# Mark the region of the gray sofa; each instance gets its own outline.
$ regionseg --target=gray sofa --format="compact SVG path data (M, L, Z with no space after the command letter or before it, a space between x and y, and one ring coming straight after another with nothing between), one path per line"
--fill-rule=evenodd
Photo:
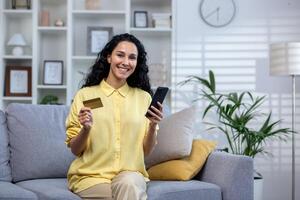
M65 137L65 128L64 124L68 111L68 107L64 106L47 106L23 104L10 104L7 108L5 113L0 110L0 199L40 199L44 200L51 199L56 200L81 199L67 189L67 185L66 176L68 168L74 157L64 143ZM148 184L148 200L245 200L253 200L253 160L247 157L231 155L226 153L214 152L209 157L202 171L192 181L150 181Z

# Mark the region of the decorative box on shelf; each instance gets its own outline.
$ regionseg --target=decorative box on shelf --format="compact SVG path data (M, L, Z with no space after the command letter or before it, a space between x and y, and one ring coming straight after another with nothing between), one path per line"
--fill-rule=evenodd
M100 0L85 0L85 9L88 10L96 10L100 9Z
M171 26L171 13L152 13L152 17L153 27L158 28L170 28Z

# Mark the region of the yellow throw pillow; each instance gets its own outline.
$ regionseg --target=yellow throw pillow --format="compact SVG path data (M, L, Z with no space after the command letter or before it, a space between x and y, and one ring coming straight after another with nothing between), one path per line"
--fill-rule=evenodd
M184 181L192 179L202 168L209 154L213 151L216 146L216 142L205 140L199 139L193 141L191 154L188 156L181 159L168 161L155 165L148 169L148 173L151 180L179 180Z

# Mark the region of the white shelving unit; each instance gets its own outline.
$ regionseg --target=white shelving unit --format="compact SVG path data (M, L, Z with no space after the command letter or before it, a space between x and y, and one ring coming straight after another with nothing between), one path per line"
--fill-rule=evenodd
M31 10L21 9L11 9L10 0L3 0L0 4L0 78L1 85L0 90L0 109L4 109L10 102L20 102L38 104L45 95L54 95L59 97L59 103L70 105L73 97L76 92L80 87L80 82L88 70L90 66L94 63L96 56L92 56L87 53L87 43L88 39L87 32L88 27L113 27L113 35L128 32L133 34L142 41L148 53L148 62L150 65L160 63L166 67L167 86L170 86L170 82L172 50L173 30L171 27L163 28L156 28L152 26L151 19L152 13L173 13L173 0L100 0L100 8L95 10L89 10L85 9L85 0L31 0ZM32 67L32 96L18 97L5 95L5 71L7 65L26 66ZM62 85L43 85L44 60L59 60L63 61L63 81ZM14 33L21 33L24 37L28 45L25 48L24 56L15 56L11 54L11 48L6 45L9 39ZM133 15L134 11L148 11L148 28L137 28L133 26ZM50 18L49 26L42 26L40 21L41 11L48 11ZM55 21L59 18L63 20L65 26L59 27L55 26ZM153 85L154 89L158 85Z
M1 84L0 93L0 108L5 108L9 103L13 102L32 103L33 97L31 96L5 96L5 78L6 66L19 66L17 65L26 66L33 66L33 52L31 47L33 42L33 31L34 27L33 22L33 10L15 10L11 9L10 1L4 0L6 1L1 1L0 10L0 58L0 80ZM23 36L28 46L23 47L24 54L20 56L13 56L11 52L12 52L12 47L6 45L9 39L14 33L22 33Z

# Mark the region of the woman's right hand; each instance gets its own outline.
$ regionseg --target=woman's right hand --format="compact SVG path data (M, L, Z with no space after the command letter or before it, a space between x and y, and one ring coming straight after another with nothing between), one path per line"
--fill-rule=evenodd
M78 117L80 123L83 127L84 129L89 130L90 130L93 124L93 119L91 109L87 107L83 107L82 109L81 107Z

